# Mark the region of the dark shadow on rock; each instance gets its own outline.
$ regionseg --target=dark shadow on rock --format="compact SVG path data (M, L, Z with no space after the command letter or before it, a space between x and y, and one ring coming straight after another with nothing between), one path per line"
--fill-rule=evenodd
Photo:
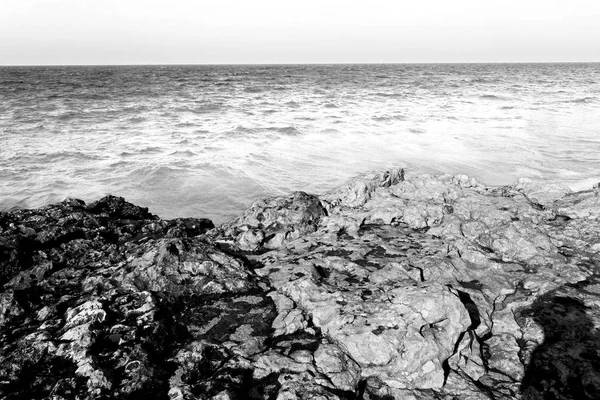
M531 400L540 399L578 399L600 399L600 334L587 312L587 307L579 300L573 298L556 296L554 292L540 297L529 309L522 311L521 316L531 318L544 329L544 342L537 347L532 354L521 388L523 399Z

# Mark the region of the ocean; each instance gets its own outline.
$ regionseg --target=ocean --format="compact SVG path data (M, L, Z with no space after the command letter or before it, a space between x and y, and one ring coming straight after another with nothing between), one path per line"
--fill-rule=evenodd
M572 64L436 64L124 66L72 66L0 67L0 210L38 207L72 197L93 201L106 194L120 195L162 217L207 217L220 224L236 216L258 198L299 190L320 195L363 171L403 166L408 173L466 173L491 186L513 183L520 177L558 181L576 190L585 189L600 181L600 63Z

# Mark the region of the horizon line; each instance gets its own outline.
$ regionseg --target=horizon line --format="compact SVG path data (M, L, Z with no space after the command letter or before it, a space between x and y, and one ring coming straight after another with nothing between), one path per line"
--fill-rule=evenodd
M0 67L72 67L123 66L273 66L296 65L425 65L470 64L496 64L500 65L513 64L589 64L600 63L600 60L596 61L464 61L450 62L446 61L426 62L273 62L257 63L253 62L249 63L157 63L126 63L104 64L64 64L60 63L52 64L0 64Z

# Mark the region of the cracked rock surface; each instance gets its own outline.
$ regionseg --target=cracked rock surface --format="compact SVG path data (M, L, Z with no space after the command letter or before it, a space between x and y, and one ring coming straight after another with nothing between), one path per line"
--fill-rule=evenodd
M165 221L118 197L109 196L89 205L73 198L45 208L0 213L0 395L4 399L453 399L596 399L600 389L600 189L574 193L557 184L521 179L513 186L487 187L464 175L405 175L401 169L365 174L320 197L300 192L256 202L237 219L215 228L209 220L188 218Z

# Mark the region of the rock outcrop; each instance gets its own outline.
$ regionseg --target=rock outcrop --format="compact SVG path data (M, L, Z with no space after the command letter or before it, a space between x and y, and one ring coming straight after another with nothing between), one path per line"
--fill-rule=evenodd
M410 176L397 169L359 177L321 197L298 192L286 197L259 200L240 217L216 229L209 220L189 218L165 221L117 197L108 196L91 205L72 199L40 209L0 212L0 397L8 399L365 399L595 399L600 391L600 189L574 193L559 185L521 179L515 186L487 187L464 175Z

